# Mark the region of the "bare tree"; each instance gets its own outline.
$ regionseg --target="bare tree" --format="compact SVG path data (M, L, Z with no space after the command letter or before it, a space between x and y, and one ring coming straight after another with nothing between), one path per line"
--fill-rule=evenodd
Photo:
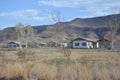
M34 29L29 25L26 26L26 27L21 23L20 23L16 25L15 30L16 37L18 41L19 43L20 41L20 48L22 48L22 43L26 43L26 48L28 48L28 41L34 33Z
M63 32L64 34L63 30L63 26L61 24L61 18L62 16L60 12L58 11L53 11L55 12L51 13L52 17L52 19L54 22L55 24L56 22L56 30L55 37L57 42L59 38L60 41L63 40ZM59 36L58 37L58 35L59 35Z
M15 28L15 31L16 37L18 41L19 43L20 41L20 45L19 45L21 49L22 47L22 43L25 39L25 35L24 26L22 23L18 23Z
M25 28L26 38L25 36L26 40L25 38L26 48L28 48L28 39L29 41L32 36L33 36L34 32L34 29L29 25L28 24Z
M108 24L108 28L109 32L108 37L110 40L111 44L110 45L112 49L114 48L114 44L113 43L116 37L118 28L119 26L119 19L117 15L112 15L111 20L109 20Z
M64 41L65 30L64 29L65 25L63 24L61 24L61 20L62 16L60 12L58 11L54 11L56 12L52 13L52 18L53 20L56 24L56 34L55 35L56 41L59 40L59 43L62 44L63 39ZM61 47L64 54L64 56L69 58L71 53L70 49L68 49L63 46Z

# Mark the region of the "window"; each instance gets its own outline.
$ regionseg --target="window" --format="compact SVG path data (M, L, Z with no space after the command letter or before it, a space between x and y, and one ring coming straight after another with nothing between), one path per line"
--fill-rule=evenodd
M77 41L77 43L75 43L75 46L79 46L80 45Z
M87 44L88 43L84 42L80 45L85 46L87 46Z
M16 46L14 43L13 47L15 48Z
M9 44L9 48L11 48L13 46Z

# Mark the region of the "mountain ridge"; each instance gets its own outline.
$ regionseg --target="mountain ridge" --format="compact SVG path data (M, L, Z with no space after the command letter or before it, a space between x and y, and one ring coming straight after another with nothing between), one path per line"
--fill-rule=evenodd
M114 15L117 16L119 21L120 21L120 14L114 14L112 15L102 16L90 18L76 18L70 21L64 22L60 22L61 27L62 25L62 30L60 31L64 32L61 34L65 37L62 38L67 39L72 39L82 36L82 37L93 38L102 39L100 38L105 38L105 37L108 32L108 26L109 20L112 20L112 16ZM57 26L58 23L50 25L31 26L36 30L36 39L44 40L45 41L49 40L50 41L55 40L55 37L56 35L59 36L61 35L57 33L59 33L57 30L58 27ZM8 40L12 40L15 38L12 36L16 35L14 33L14 27L10 27L6 28L2 30L0 30L0 41ZM118 37L120 34L120 27L119 25L118 32Z

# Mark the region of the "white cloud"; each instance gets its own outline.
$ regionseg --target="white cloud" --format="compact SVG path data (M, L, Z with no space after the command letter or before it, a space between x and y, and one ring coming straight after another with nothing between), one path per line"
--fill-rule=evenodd
M57 7L77 7L84 4L91 2L87 0L82 1L84 0L40 0L39 3L41 5L47 5Z
M46 18L44 17L40 17L39 15L39 11L35 9L29 9L25 10L22 10L10 12L4 12L0 13L0 16L5 17L12 18L13 19L17 19L30 20L44 20Z
M39 0L39 4L41 5L45 5L57 7L79 7L83 6L88 7L94 6L95 7L103 7L104 6L105 7L120 7L120 0L112 0L114 1L110 0ZM102 5L102 6L98 6L101 5Z
M39 5L46 5L56 7L63 7L72 8L70 7L75 8L76 8L81 12L88 12L86 13L91 14L91 16L99 16L109 14L118 13L119 10L118 10L120 7L120 0L39 0ZM81 9L83 10L80 10Z
M87 13L92 13L93 16L99 16L106 15L110 14L119 13L120 4L120 0L113 0L115 1L107 0L97 0L99 1L93 4L87 4L89 5L85 7L88 9L85 9L89 12Z

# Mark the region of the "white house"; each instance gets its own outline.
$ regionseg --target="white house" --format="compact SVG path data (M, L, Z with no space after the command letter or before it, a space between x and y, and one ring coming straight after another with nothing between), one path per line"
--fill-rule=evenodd
M99 44L98 43L91 40L80 38L76 38L78 39L74 39L72 42L72 48L81 48L85 49L94 48L98 48Z

